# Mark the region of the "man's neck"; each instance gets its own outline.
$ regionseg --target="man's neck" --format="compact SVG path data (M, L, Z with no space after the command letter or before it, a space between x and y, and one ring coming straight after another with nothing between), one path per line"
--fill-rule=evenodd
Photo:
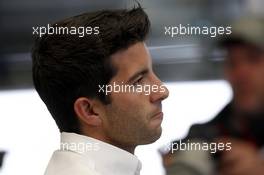
M126 151L132 154L134 154L134 153L136 146L129 146L122 144L119 143L104 135L105 134L101 134L98 132L94 133L90 132L86 132L84 130L81 134L86 136L91 137L104 142L110 144Z

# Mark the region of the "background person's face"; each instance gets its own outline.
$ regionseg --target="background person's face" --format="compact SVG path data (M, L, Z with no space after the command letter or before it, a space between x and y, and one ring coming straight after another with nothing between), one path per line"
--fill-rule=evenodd
M228 53L228 57L226 61L225 72L226 72L226 76L231 85L233 89L234 95L234 101L235 107L239 110L243 112L257 112L263 108L264 102L264 52L252 46L241 45L237 45L229 48Z
M111 99L111 104L107 105L105 109L105 114L103 123L105 132L111 141L122 146L133 146L151 143L157 140L161 136L162 108L161 101L168 96L168 91L165 87L165 92L150 92L150 95L147 95L143 92L119 92L111 93L110 97ZM138 43L133 45L126 50L115 54L112 57L112 61L118 71L116 75L112 79L110 83L111 84L115 83L121 85L121 84L138 85L162 85L161 81L156 76L153 72L151 59L148 51L144 44L145 43ZM136 74L141 71L143 73ZM132 80L131 77L135 77Z

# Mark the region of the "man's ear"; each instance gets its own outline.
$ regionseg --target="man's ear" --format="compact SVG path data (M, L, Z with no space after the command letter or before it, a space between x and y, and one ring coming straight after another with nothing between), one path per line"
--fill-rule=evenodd
M95 105L94 101L89 99L85 97L81 97L77 99L74 104L74 110L78 118L85 123L92 126L97 126L101 125L102 121L97 112L95 112Z

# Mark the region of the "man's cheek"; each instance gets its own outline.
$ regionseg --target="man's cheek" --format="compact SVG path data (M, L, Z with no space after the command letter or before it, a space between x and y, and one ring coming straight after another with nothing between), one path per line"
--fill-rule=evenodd
M129 92L121 94L120 96L120 100L124 102L126 102L126 101L131 104L138 104L145 101L148 98L148 94L147 96L143 90L141 91Z
M124 94L120 94L115 98L113 100L113 104L114 102L116 107L117 105L117 107L123 109L121 110L129 111L133 109L137 109L137 107L136 107L138 103L137 100L137 98L130 94L126 94L122 93Z

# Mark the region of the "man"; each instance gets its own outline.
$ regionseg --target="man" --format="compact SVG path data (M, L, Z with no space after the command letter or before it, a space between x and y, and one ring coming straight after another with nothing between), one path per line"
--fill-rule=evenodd
M150 27L150 21L140 6L130 10L105 10L91 13L87 13L66 19L52 26L57 27L86 27L97 28L98 32L81 37L77 34L47 34L38 39L33 50L33 78L35 87L57 124L61 133L61 149L54 152L45 173L47 175L70 175L74 174L83 175L138 175L142 164L133 154L137 145L148 144L157 140L161 134L161 124L163 116L161 103L168 95L168 91L152 70L151 58L144 42ZM158 86L161 90L151 91L148 96L144 91L125 91L105 93L105 90L111 90L110 85L126 85L130 87L147 86ZM103 88L106 84L108 88Z
M192 126L188 135L184 141L202 141L222 143L231 143L231 150L219 151L215 154L196 153L188 151L179 151L173 155L169 154L164 157L164 162L167 170L167 174L207 174L236 175L263 175L264 173L264 93L264 44L263 40L264 34L264 20L257 18L250 18L240 20L232 26L233 31L232 36L227 36L219 42L227 51L227 56L224 65L225 76L231 85L233 92L233 100L211 121L207 123ZM191 157L195 155L197 157Z

